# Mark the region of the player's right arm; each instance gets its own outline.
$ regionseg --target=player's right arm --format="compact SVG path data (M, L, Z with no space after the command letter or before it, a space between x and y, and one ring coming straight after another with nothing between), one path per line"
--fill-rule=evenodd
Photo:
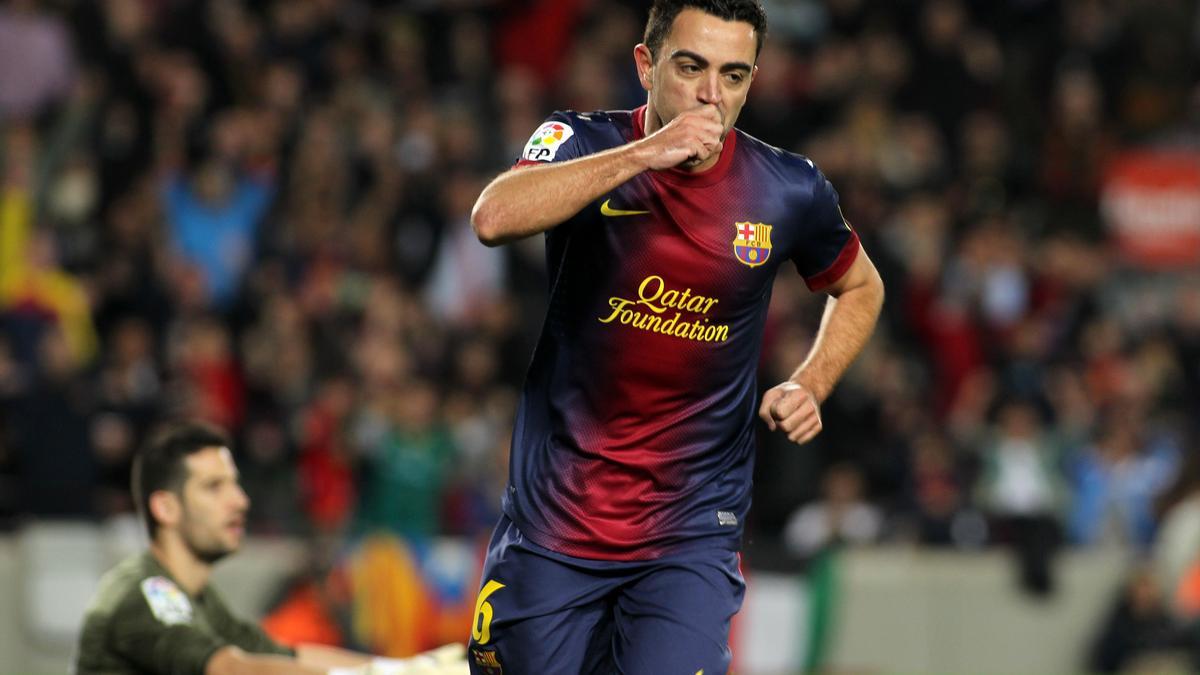
M158 611L144 593L134 590L123 598L107 621L104 632L107 649L124 660L136 666L139 671L179 675L202 673L206 675L238 675L242 673L263 673L267 675L326 675L330 670L329 664L320 663L312 664L291 656L291 650L275 646L273 654L250 653L194 625L190 613L163 611L181 608L179 599L157 598ZM370 658L364 655L359 663L368 664Z
M250 654L230 644L215 651L207 662L204 671L204 675L327 675L330 669L306 664L292 657L270 654Z
M295 658L277 655L250 654L234 646L222 647L211 656L205 668L205 675L397 675L407 672L438 673L450 672L457 673L466 671L464 645L451 644L405 659L377 657L338 648L320 645L301 645Z
M515 168L500 175L484 189L474 206L471 217L472 227L482 243L495 246L549 230L573 216L593 201L646 170L660 170L675 167L692 158L704 159L721 151L724 128L716 106L707 105L680 114L656 132L640 140L595 154L563 162Z

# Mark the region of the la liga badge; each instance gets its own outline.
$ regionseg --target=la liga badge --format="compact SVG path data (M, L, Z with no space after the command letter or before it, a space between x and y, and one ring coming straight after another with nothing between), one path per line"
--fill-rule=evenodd
M192 609L190 601L184 592L170 580L159 575L142 580L141 589L154 616L165 625L186 624L192 621Z
M735 256L740 262L752 268L762 265L770 258L772 247L770 236L773 226L761 223L738 222L734 224L735 230L735 238L732 243Z
M549 162L553 160L558 150L573 136L574 132L570 126L561 122L550 121L541 125L533 134L522 152L522 158L526 160Z

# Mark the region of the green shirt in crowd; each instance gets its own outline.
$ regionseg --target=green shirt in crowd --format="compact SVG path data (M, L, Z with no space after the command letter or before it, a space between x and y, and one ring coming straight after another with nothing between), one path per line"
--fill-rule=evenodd
M293 651L274 642L255 624L235 619L211 585L195 596L188 596L149 551L127 558L106 574L85 616L75 667L77 675L118 675L137 674L202 675L209 658L221 647L232 645L251 653L294 655Z

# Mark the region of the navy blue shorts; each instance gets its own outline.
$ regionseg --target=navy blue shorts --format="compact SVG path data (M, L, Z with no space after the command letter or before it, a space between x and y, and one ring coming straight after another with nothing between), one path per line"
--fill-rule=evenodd
M697 675L725 675L732 659L728 641L731 617L740 609L745 588L736 551L709 549L647 561L620 562L579 559L555 553L528 540L507 517L502 517L490 543L476 606L468 657L472 675Z

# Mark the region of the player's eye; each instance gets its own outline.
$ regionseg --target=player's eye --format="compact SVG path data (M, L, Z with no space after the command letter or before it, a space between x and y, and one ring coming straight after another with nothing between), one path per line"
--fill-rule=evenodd
M745 78L743 74L734 72L726 74L727 80L732 84L736 85L742 83Z
M702 70L696 64L686 63L680 66L681 71L687 74L697 74Z

